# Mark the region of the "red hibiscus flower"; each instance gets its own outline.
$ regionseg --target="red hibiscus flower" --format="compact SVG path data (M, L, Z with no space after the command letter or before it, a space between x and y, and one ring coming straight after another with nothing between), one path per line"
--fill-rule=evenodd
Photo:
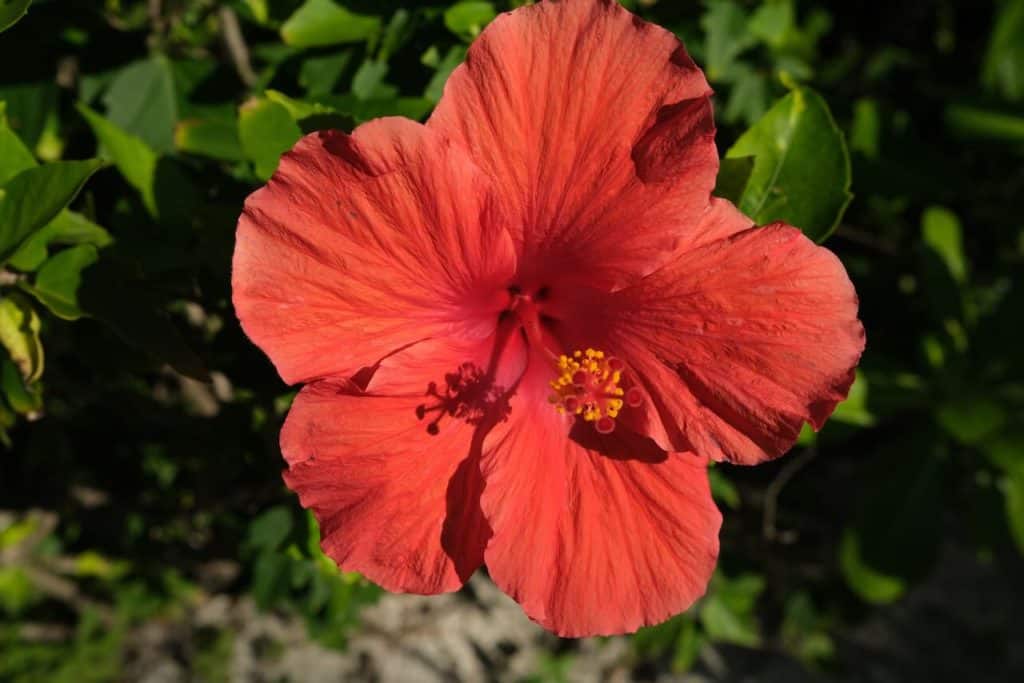
M457 590L480 565L537 622L563 636L622 633L683 611L703 594L716 562L721 518L709 494L707 459L755 465L790 449L805 421L819 428L848 391L864 342L854 289L837 257L785 224L757 227L728 202L710 197L718 167L709 85L673 34L630 15L613 0L544 1L500 16L479 36L426 126L400 118L375 119L352 132L312 133L285 155L273 179L248 199L239 223L233 273L234 304L245 331L270 357L287 383L304 383L280 435L287 483L319 520L325 554L392 591L435 593Z

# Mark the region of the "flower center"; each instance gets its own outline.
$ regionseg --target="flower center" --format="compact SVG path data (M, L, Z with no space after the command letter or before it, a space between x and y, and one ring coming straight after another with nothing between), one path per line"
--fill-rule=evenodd
M619 358L608 356L602 351L589 348L584 351L577 350L571 355L560 355L557 361L558 376L549 383L554 392L549 399L559 413L580 416L585 421L594 423L596 431L603 434L611 433L615 428L615 419L624 406L637 407L643 402L642 392L635 387L625 390L620 384L625 364Z

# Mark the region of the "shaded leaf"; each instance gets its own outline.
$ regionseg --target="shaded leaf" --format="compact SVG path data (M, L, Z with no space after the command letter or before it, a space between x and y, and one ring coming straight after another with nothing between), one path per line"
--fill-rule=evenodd
M178 116L178 111L172 67L167 58L161 55L128 65L120 70L109 86L103 98L107 119L123 131L138 138L156 152L166 152L173 148L174 129Z
M80 103L76 107L89 124L101 145L101 155L110 158L128 183L140 193L144 204L151 214L157 215L157 205L154 184L158 160L158 155L141 139L126 132L85 105Z
M950 130L959 137L970 139L983 139L997 142L1024 143L1024 113L1018 109L1010 109L964 103L952 103L945 109L945 121Z
M735 204L739 202L753 171L755 159L752 155L743 157L727 158L721 160L719 171L714 191L714 195L728 200Z
M81 287L83 271L98 261L98 250L91 245L81 245L60 252L45 262L39 270L31 290L33 294L57 316L69 320L75 320L85 315L79 300L79 291Z
M707 9L701 20L701 25L706 35L705 54L705 69L709 80L713 82L726 79L737 56L756 43L755 38L747 29L747 16L737 4L728 0L711 0L707 5Z
M947 508L946 497L951 465L934 435L918 430L905 438L895 441L879 451L873 463L865 471L861 486L864 492L860 497L854 523L845 531L840 550L840 565L848 584L856 593L869 602L882 603L899 598L909 581L920 578L930 569L936 559L943 530L943 513Z
M1008 526L1012 537L1020 553L1024 556L1024 468L1019 468L1005 475L1002 481L1002 486L1005 502L1005 508Z
M0 187L12 177L20 172L38 165L33 155L19 137L8 125L5 113L6 103L0 100Z
M260 550L277 550L292 531L293 521L291 513L285 506L275 506L258 515L249 525L247 540L247 544L252 548Z
M179 122L174 132L174 145L180 151L225 161L240 161L245 159L236 122L194 119Z
M64 210L52 221L26 239L8 261L9 265L23 272L33 271L39 268L49 256L49 246L56 245L90 244L99 247L108 246L114 240L106 230L80 214L69 210Z
M3 195L0 199L0 261L6 261L26 238L55 218L78 194L86 182L104 163L96 158L91 160L57 162L27 169L12 177L2 188Z

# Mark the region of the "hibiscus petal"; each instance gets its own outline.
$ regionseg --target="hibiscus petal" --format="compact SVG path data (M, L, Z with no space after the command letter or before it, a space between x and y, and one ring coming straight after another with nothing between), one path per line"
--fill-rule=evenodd
M581 271L593 285L613 286L652 269L676 243L685 242L707 204L718 168L709 85L673 34L631 15L614 0L564 0L538 3L497 17L474 42L464 63L449 78L442 99L427 125L471 149L474 159L502 190L502 206L528 271L520 271L526 285L544 285L542 275Z
M581 424L569 434L566 422L549 406L542 406L545 379L538 377L539 387L513 404L511 421L489 437L481 468L486 482L480 505L493 531L484 559L493 580L537 622L563 637L618 634L659 622L690 607L704 592L716 564L721 516L711 499L704 461L693 454L665 453L649 439L619 431L600 436L589 424Z
M281 435L281 447L290 465L284 476L289 487L298 493L303 506L312 509L321 527L322 548L343 570L360 572L387 590L428 594L457 590L480 565L489 531L476 503L482 486L477 458L469 454L473 428L461 423L432 436L416 417L416 408L423 398L382 398L357 395L350 385L326 380L306 386L298 396Z
M289 465L284 478L304 507L311 508L320 524L323 550L345 570L358 571L388 590L429 594L457 590L480 564L491 531L480 510L479 500L483 485L479 467L485 434L504 414L495 403L487 403L518 379L525 364L525 345L518 335L505 341L495 354L497 335L478 341L428 340L388 356L361 378L362 386L347 380L322 380L306 386L297 396L281 434L281 449ZM491 377L492 392L475 392L471 386L457 398L466 410L458 415L437 411L449 394L447 381L458 374Z
M388 353L435 334L481 336L489 334L505 301L504 290L516 264L511 241L494 211L487 181L461 150L411 120L379 119L358 128L351 136L334 130L307 135L285 156L270 183L249 197L239 222L233 268L233 301L244 330L270 357L285 380L292 383L330 376L350 376Z
M782 224L743 230L751 221L735 211L732 223L739 231L697 249L685 251L670 264L631 287L610 295L608 314L612 340L607 343L625 357L647 395L648 434L666 448L695 451L712 459L752 465L782 455L793 445L805 421L818 430L848 392L865 342L863 328L857 317L858 300L844 268L835 255L807 239L799 230ZM716 228L728 234L728 219Z

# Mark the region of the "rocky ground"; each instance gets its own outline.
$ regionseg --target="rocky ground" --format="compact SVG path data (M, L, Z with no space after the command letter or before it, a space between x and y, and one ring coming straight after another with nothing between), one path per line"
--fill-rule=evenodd
M799 663L780 655L737 648L705 648L693 673L680 675L635 668L627 638L560 641L536 626L482 574L477 574L462 593L437 597L388 595L363 612L363 623L344 653L326 649L309 640L303 623L285 615L260 613L249 600L220 595L209 598L182 624L149 624L134 634L125 679L142 683L187 683L216 675L238 683L332 683L352 681L418 683L557 681L551 652L572 654L563 660L565 679L574 682L678 681L682 683L885 683L942 682L1003 683L1024 680L1024 598L1021 586L968 557L950 550L933 576L904 601L881 610L849 632L838 634L839 667L829 674L807 672ZM192 659L198 634L211 631L233 633L221 660L199 674Z

